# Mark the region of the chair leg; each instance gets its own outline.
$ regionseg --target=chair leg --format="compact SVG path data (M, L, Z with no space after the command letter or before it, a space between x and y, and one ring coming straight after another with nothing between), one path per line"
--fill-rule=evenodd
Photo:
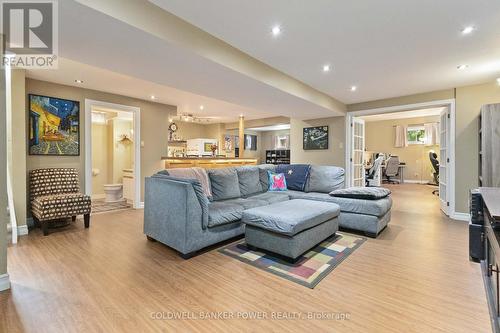
M35 227L40 227L41 225L40 226L40 221L34 216L32 216L33 222Z
M38 222L40 222L42 230L44 236L47 236L49 234L48 229L48 221L41 220Z
M75 222L76 220L76 216L72 216L72 222Z
M89 228L90 222L90 214L84 214L84 222L85 228Z

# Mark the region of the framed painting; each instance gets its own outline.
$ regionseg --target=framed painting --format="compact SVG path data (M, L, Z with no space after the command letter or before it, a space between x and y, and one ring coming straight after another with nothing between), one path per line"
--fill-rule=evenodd
M320 126L314 127L303 128L303 150L324 150L328 149L329 135L328 130L329 132L329 126Z
M29 149L29 155L62 156L80 156L80 105L78 101L69 100L32 94L29 94L29 129L28 133Z
M245 148L245 150L251 150L256 151L257 149L257 136L255 135L250 135L244 134Z

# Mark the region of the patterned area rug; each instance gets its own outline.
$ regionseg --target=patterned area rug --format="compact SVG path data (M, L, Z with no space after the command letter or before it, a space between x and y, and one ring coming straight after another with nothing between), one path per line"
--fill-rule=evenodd
M92 200L92 213L97 213L110 211L131 208L131 205L126 202L128 201L124 200L119 202L109 203L105 202L104 199L99 199L95 200L96 199Z
M314 288L318 283L332 271L346 258L356 250L362 243L366 241L366 238L358 236L337 232L336 235L332 236L304 254L300 258L296 263L292 264L270 254L258 251L252 251L247 248L244 240L233 243L218 250L219 252L276 275L310 288Z

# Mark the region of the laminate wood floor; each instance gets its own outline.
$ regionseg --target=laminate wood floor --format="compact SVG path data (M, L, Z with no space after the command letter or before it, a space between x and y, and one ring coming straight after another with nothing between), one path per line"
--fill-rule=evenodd
M185 261L172 250L157 242L148 242L142 232L142 210L120 211L93 215L90 229L84 229L82 221L43 237L39 229L20 239L19 244L8 248L8 268L12 283L11 291L0 293L0 332L247 332L454 332L490 332L489 315L479 265L468 261L468 234L466 222L451 221L440 213L438 199L431 194L432 188L421 185L393 185L394 203L392 220L388 228L376 239L370 239L312 290L265 272L221 254L214 250ZM172 316L185 316L178 320Z

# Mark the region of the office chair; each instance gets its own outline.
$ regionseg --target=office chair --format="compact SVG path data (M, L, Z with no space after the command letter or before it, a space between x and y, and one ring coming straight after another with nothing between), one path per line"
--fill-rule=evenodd
M439 162L437 158L437 154L434 152L429 152L429 158L431 163L434 170L433 175L435 183L436 184L431 184L434 185L439 186ZM433 190L432 194L437 195L439 195L439 189L435 189L437 190Z
M398 176L399 170L399 164L400 164L398 156L391 156L387 159L386 163L385 174L386 178L386 182L396 184L394 183L399 183L399 180L394 179L390 179Z
M384 159L383 155L379 155L375 160L373 165L369 170L367 173L365 183L366 186L374 186L376 187L381 185L381 169L382 163Z

